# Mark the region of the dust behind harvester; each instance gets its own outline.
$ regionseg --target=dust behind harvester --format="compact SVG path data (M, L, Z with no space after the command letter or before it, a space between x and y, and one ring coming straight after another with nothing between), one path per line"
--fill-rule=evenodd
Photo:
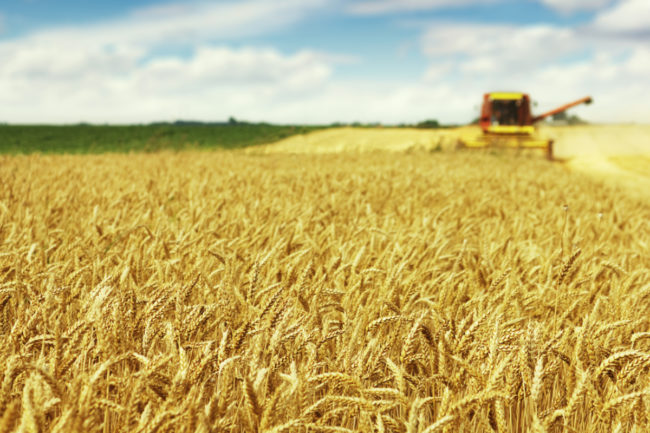
M544 149L549 159L553 159L553 141L538 137L534 123L556 114L583 103L590 104L592 101L591 97L585 97L539 115L532 115L531 110L530 97L527 93L513 92L491 92L484 95L479 124L482 130L482 135L470 140L465 139L458 142L462 147L475 148L500 147L526 149Z

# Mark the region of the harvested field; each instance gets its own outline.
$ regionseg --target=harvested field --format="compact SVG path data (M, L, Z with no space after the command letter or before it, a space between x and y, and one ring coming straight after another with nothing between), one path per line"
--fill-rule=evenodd
M650 178L650 155L647 156L643 155L637 155L633 156L615 156L609 158L611 161L622 169L628 172L635 174L644 178Z
M359 152L317 155L280 153L198 152L112 155L0 157L0 432L222 432L576 432L646 431L650 430L650 203L605 182L539 159L504 155L434 152L408 145L409 152Z
M650 125L618 125L594 125L562 126L554 127L544 126L540 127L540 133L555 140L557 144L555 150L558 157L563 158L575 158L595 155L608 157L612 156L645 154L650 156Z
M281 153L304 154L349 153L355 153L385 151L391 152L444 150L453 149L456 145L457 139L460 134L476 134L475 128L424 129L398 128L358 128L346 127L344 128L332 128L310 134L296 135L277 142L246 149L251 153Z
M540 137L554 140L554 155L557 161L561 162L574 171L580 171L619 187L638 196L647 196L650 192L650 125L603 125L549 126L543 125L538 131ZM329 129L304 135L296 135L275 143L248 148L247 152L258 154L278 153L307 154L387 152L449 151L454 149L459 138L470 139L481 134L479 127L469 127L430 130L401 128L345 128ZM546 153L536 150L525 150L527 154L543 157ZM495 153L491 150L475 150L470 151L478 153Z
M556 156L565 161L567 166L573 170L584 172L595 178L603 180L610 184L621 187L630 193L646 199L650 196L650 125L587 125L581 126L546 128L541 128L541 133L556 140Z

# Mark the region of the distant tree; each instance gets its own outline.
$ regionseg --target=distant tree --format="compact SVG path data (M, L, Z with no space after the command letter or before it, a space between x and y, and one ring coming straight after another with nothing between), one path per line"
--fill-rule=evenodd
M553 121L556 122L564 122L568 121L568 116L566 112L567 111L562 111L551 116Z
M571 125L578 125L587 124L588 122L578 116L574 114L570 115L565 111L552 115L552 121L555 123Z
M232 116L230 116L228 120L228 124L233 125L239 124L238 123L238 121Z
M206 125L206 123L201 121L187 120L177 120L172 124L179 126L195 126Z
M433 119L429 119L420 122L415 125L418 128L424 128L422 129L429 128L439 128L440 124L437 120Z
M576 115L571 115L570 117L569 115L568 123L571 125L579 125L585 124L589 123L585 120Z

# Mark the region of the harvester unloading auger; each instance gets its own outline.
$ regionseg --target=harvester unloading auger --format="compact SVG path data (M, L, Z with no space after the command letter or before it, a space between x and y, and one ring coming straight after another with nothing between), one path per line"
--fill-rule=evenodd
M459 146L469 148L477 148L498 147L528 149L545 149L548 159L553 160L553 141L549 139L544 139L537 136L535 123L545 118L581 104L589 104L593 101L591 97L585 97L536 116L531 113L529 94L514 92L491 92L484 95L479 124L482 130L482 135L473 139L460 139Z

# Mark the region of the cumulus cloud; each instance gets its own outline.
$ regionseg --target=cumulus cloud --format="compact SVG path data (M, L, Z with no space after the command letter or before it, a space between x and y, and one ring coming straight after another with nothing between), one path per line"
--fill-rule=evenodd
M355 14L369 15L372 14L382 14L394 12L403 12L423 10L430 10L477 5L485 5L503 3L507 3L511 0L357 0L348 7L348 11ZM602 9L607 6L612 4L615 0L537 0L541 3L563 14L573 13L579 11L597 11Z
M289 98L317 87L329 77L333 60L326 55L304 50L289 55L270 48L230 48L222 41L248 35L263 34L298 20L305 14L325 4L322 0L249 0L244 2L217 3L181 3L139 10L121 19L98 23L45 30L0 42L0 101L3 106L11 106L1 121L24 122L64 122L91 121L126 122L181 118L220 119L239 112L261 114L247 109L248 105L266 103L266 109L277 103L279 97ZM190 54L183 56L159 55L171 45L184 48Z
M418 80L407 82L386 75L345 80L336 72L337 65L358 60L350 56L304 49L285 53L272 47L254 46L234 47L231 42L241 36L267 33L322 10L325 0L248 0L236 3L180 3L139 10L119 20L43 31L0 42L0 105L8 108L0 121L19 122L113 122L126 123L181 119L218 120L233 115L241 119L283 122L381 121L387 123L412 122L433 117L445 122L465 122L474 117L483 92L493 90L524 90L540 102L539 112L590 93L597 103L575 111L594 121L650 121L650 107L640 95L650 94L650 48L645 40L622 35L615 22L621 18L627 28L644 28L633 19L644 10L642 2L627 0L599 13L595 22L576 28L547 25L517 25L437 22L424 29L419 40L422 54L429 65ZM383 0L372 3L433 7L443 5L446 0L401 2ZM184 55L173 55L165 49L172 43L182 48Z
M541 2L549 7L562 13L570 13L578 11L595 11L611 4L613 0L541 0Z
M348 7L348 11L355 14L367 15L376 14L381 14L395 12L426 10L430 10L451 7L459 7L472 5L496 3L500 0L363 0L354 2Z
M612 8L601 12L596 18L593 24L596 29L603 31L618 33L623 35L640 36L650 40L650 1L644 0L622 0Z
M55 79L77 74L93 75L98 73L113 74L127 73L146 59L154 50L172 47L195 46L213 41L265 33L273 29L285 26L322 4L323 0L250 0L242 2L218 3L185 3L171 4L161 7L138 10L121 19L91 24L45 30L15 39L0 42L0 56L3 62L2 72L5 77L49 77Z
M440 23L434 25L424 33L422 38L423 52L430 57L448 57L455 58L462 72L482 74L505 74L509 76L527 73L545 63L579 51L582 46L572 30L545 25L538 25L522 27L507 25L488 25Z
M11 67L0 71L0 92L4 101L13 107L9 120L27 122L36 120L49 122L104 121L119 122L150 121L165 119L190 118L206 120L223 119L232 114L242 113L264 119L263 110L268 110L275 105L299 97L306 97L309 93L322 87L330 75L330 67L317 53L305 51L286 56L273 49L245 48L235 50L224 46L200 46L190 58L160 57L139 64L137 52L124 52L86 53L82 56L52 53L48 59L45 50L28 54L26 60L17 59L11 63ZM51 67L30 61L36 54L44 62L52 61ZM260 107L259 112L250 108L255 106Z
M137 10L125 18L92 24L45 30L12 40L0 42L0 56L3 60L3 70L5 74L49 75L56 77L73 73L86 72L91 74L100 70L112 73L125 72L141 61L155 49L183 46L193 46L215 40L223 40L268 32L272 29L285 26L322 4L323 0L250 0L242 2L218 3L182 3Z
M456 99L469 104L472 97L477 105L482 92L493 90L519 90L528 92L541 103L538 110L542 111L585 95L593 95L596 102L593 106L573 109L587 118L597 121L648 121L650 117L650 105L637 95L650 94L650 82L643 77L650 76L650 48L645 44L622 38L606 37L593 25L588 28L569 28L547 25L520 26L467 24L463 25L434 24L422 37L422 50L429 58L432 65L425 75L433 87L443 83L456 87Z
M112 44L135 43L143 45L194 43L214 39L232 39L244 36L263 34L286 26L299 20L309 13L325 4L326 0L246 0L211 3L207 2L198 2L176 3L136 10L127 16L118 19L78 26L46 31L32 35L32 39L53 39L57 42L65 42L76 39L87 44Z

